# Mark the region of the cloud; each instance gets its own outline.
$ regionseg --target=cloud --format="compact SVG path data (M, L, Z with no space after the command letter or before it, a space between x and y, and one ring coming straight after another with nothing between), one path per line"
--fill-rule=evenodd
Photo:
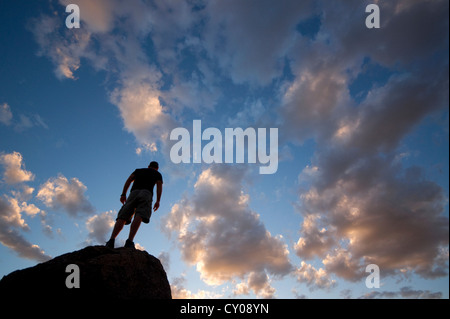
M186 1L155 1L150 4L139 1L129 1L125 4L121 1L91 1L79 0L78 4L81 12L82 27L75 32L67 29L58 22L64 17L56 16L43 16L33 22L31 28L40 47L39 54L49 57L55 66L55 73L58 78L76 80L76 72L85 60L97 70L105 70L111 78L117 80L111 94L111 101L119 108L126 130L134 134L140 144L161 142L166 143L169 131L176 126L177 118L185 109L202 110L213 110L221 94L217 85L217 64L226 72L231 71L231 76L236 82L269 83L275 77L280 75L283 69L283 57L293 38L292 33L297 22L309 13L312 1L295 2L286 1L273 12L274 8L270 1L247 2L233 1L225 6L219 1L202 4ZM190 51L192 56L188 73L181 69L183 53ZM216 45L221 34L226 37L226 46ZM241 42L243 35L254 41ZM69 0L59 0L62 6L69 4Z
M321 172L309 190L301 194L301 212L306 218L301 231L302 235L295 248L298 256L302 258L322 257L326 269L347 280L356 281L363 277L362 266L372 263L376 263L385 274L401 274L415 272L427 279L446 275L446 261L441 258L441 250L448 245L448 218L442 215L446 199L443 189L435 183L425 179L421 169L417 167L404 168L391 158L356 156L350 159L354 154L344 154L346 150L336 151L321 155ZM315 222L308 224L309 219Z
M167 252L162 251L158 256L158 258L163 266L163 267L167 273L168 272L170 268L170 254Z
M54 72L57 78L61 80L66 79L76 80L75 72L81 67L81 58L93 58L92 51L88 46L91 38L91 33L84 29L77 29L78 33L70 32L61 21L64 17L42 15L39 19L34 20L29 26L39 46L38 56L48 56L55 66Z
M159 63L162 72L169 74L176 74L178 69L179 58L181 57L179 49L191 49L195 44L195 36L191 37L187 36L195 29L196 24L202 19L203 15L202 10L198 9L203 5L199 2L180 1L168 0L155 0L152 6L145 9L150 15L148 19L151 25L150 37L155 47L154 53ZM185 45L191 42L189 46Z
M22 257L39 261L50 259L38 245L31 244L23 237L20 231L29 231L30 229L23 216L23 214L32 218L39 216L41 220L43 231L46 235L51 235L51 228L47 223L47 214L33 203L27 203L35 189L23 183L34 180L34 174L28 171L23 168L23 158L21 154L17 152L0 155L0 162L5 166L4 180L7 184L15 186L11 191L12 197L5 195L0 200L0 219L1 223L0 232L0 243L16 252Z
M80 7L80 19L84 22L86 22L87 26L82 26L89 28L92 32L103 33L110 31L113 26L113 15L114 5L117 2L113 0L99 0L94 2L86 0L79 0L75 2ZM60 0L60 4L66 6L74 2L66 0Z
M448 246L448 218L443 214L447 199L443 188L435 182L428 180L420 167L405 166L397 151L405 137L427 117L448 108L448 59L443 57L449 46L443 33L449 20L440 13L448 9L448 1L423 1L382 4L384 26L376 33L368 34L366 28L357 26L358 19L349 19L357 12L365 13L360 1L346 1L345 3L329 2L323 3L326 19L322 18L319 32L314 40L299 39L288 54L295 79L281 88L281 117L284 122L287 140L301 142L313 137L317 145L312 161L299 176L300 188L298 208L304 219L300 229L300 236L294 247L296 253L302 260L321 259L324 277L332 275L351 281L357 281L364 277L365 265L376 263L386 276L407 276L414 273L425 278L435 278L448 275L448 256L444 253ZM348 88L363 71L363 65L367 60L390 69L389 75L384 81L367 88L367 96L361 101L354 100ZM318 287L323 286L314 276L318 271L302 261L303 275L297 276L299 280ZM417 30L417 38L409 36L411 26L419 28L424 18L435 21L427 27L427 33ZM434 34L428 40L426 34Z
M13 117L10 107L7 103L2 103L4 104L0 104L0 123L1 123L7 126L11 124L12 117Z
M83 27L75 33L60 28L61 17L44 16L35 25L34 34L41 53L53 61L57 78L76 80L76 71L85 61L98 70L105 70L115 82L109 97L119 110L126 130L134 135L140 145L153 145L164 153L167 133L187 111L210 112L221 96L218 83L230 79L235 84L248 84L257 88L272 86L276 101L272 123L284 128L280 132L283 143L314 139L316 149L311 164L301 173L298 209L303 216L299 238L292 248L302 261L295 273L297 279L312 288L333 286L332 275L351 281L361 280L366 263L376 263L388 275L418 274L426 278L435 278L447 274L448 219L442 215L447 198L441 186L429 180L421 168L403 166L398 148L408 135L428 117L448 108L448 0L380 2L382 13L382 29L370 30L364 27L365 3L355 0L340 2L326 1L311 7L312 1L287 1L275 7L271 1L213 1L203 2L155 0L150 5L141 1L80 1ZM213 285L240 277L235 291L244 294L252 290L259 295L271 296L270 276L283 276L293 269L281 236L272 236L249 205L249 198L240 188L246 177L214 167L205 170L199 175L192 198L184 198L173 205L167 220L166 231L175 236L184 260L196 266L205 282ZM365 88L360 101L353 96L350 87L360 77L368 76L363 70L368 63L388 70L386 78ZM311 38L296 31L298 23L317 15L320 21L316 35ZM273 105L252 103L259 116ZM317 258L324 266L317 268L305 262ZM238 119L246 120L254 113L236 112ZM3 107L3 123L9 123L7 108Z
M23 202L21 206L21 210L29 216L33 217L37 215L42 213L41 209L39 209L36 205L32 204L29 204L25 202Z
M142 83L138 84L133 82L126 86L115 91L112 95L112 100L118 107L121 113L125 128L136 136L137 140L142 144L153 144L157 141L165 139L169 128L175 128L175 123L166 112L160 102L158 92L149 84Z
M10 198L0 197L0 243L17 253L20 257L42 262L52 258L46 254L38 245L31 243L20 234L19 230L29 230L28 226L20 214L23 208L28 214L33 213L37 210L33 207L27 206L20 208L17 200Z
M86 28L90 33L102 36L112 32L117 28L117 24L124 21L130 29L137 34L144 33L144 34L150 31L150 25L154 20L151 18L152 8L145 3L139 0L130 0L125 3L120 0L99 0L94 2L87 0L77 0L76 3L80 9L81 28ZM59 3L64 7L75 2L70 0L59 0Z
M16 184L30 181L34 180L34 174L24 169L23 159L22 155L18 152L15 152L7 154L0 154L0 162L5 168L4 172L4 176L3 180L8 184Z
M184 78L178 74L181 72L175 72L174 78L170 90L166 92L161 92L164 103L170 106L174 114L181 113L184 108L192 109L197 112L204 112L209 110L213 110L220 96L220 90L216 87L214 79L210 78L209 72L210 73L209 66L205 66L205 65Z
M153 152L152 153L159 151L158 150L157 146L155 142L151 143L144 143L141 147L137 147L135 151L137 155L141 155L143 151L149 152Z
M158 16L149 5L135 0L125 3L118 1L77 1L80 7L81 17L83 27L74 31L66 28L58 22L63 17L43 16L38 20L33 21L31 28L39 45L39 54L49 57L55 66L55 74L60 79L69 79L76 80L76 72L84 61L92 66L97 70L103 70L112 78L116 80L114 84L115 88L109 91L111 101L118 107L126 130L134 135L140 144L150 144L168 140L168 131L176 126L169 109L162 106L160 99L163 94L160 90L161 84L161 72L149 58L145 48L151 30L150 25ZM68 5L70 1L61 0L60 5ZM179 7L178 3L170 6L174 8ZM121 29L120 34L114 31Z
M248 203L250 197L243 193L240 188L244 172L240 168L231 170L218 166L203 170L195 184L195 192L191 199L186 198L173 205L171 212L165 219L165 230L170 233L175 233L184 260L190 264L195 264L203 280L209 285L217 285L237 277L244 277L254 273L249 280L255 276L265 276L266 272L274 276L282 277L291 271L292 267L288 259L288 251L280 236L272 236L261 221L258 214L251 210ZM258 286L254 284L252 288L258 287L268 293L270 289L265 285ZM265 294L261 290L257 293Z
M19 121L14 125L14 129L18 132L22 132L33 127L40 127L48 130L48 126L42 118L42 117L37 114L34 114L29 116L21 114L19 116Z
M275 298L275 294L276 290L270 284L269 278L265 272L251 272L248 276L247 282L242 282L236 285L236 289L233 292L234 295L248 295L251 290L259 297L266 299L270 299Z
M446 40L448 20L443 14L448 8L448 1L415 1L413 5L405 1L381 4L384 24L377 32L368 32L367 28L361 27L360 20L355 18L355 13L360 12L363 20L365 16L364 3L356 1L322 3L322 12L326 15L326 19L322 16L320 30L315 40L299 38L287 53L290 63L290 67L295 79L281 87L282 105L280 109L289 139L302 142L309 138L316 138L322 143L336 135L337 132L344 133L348 130L352 130L352 139L348 140L348 145L370 148L375 151L395 147L401 138L412 130L428 113L444 108L448 99L448 62L444 57L448 47ZM391 71L387 81L377 88L371 80L372 86L367 89L367 98L359 106L351 96L349 88L358 76L364 74L364 62L368 60L375 65L383 66ZM421 21L435 21L427 26L426 31L420 28Z
M302 283L306 283L310 290L319 289L330 289L336 285L336 281L330 278L330 275L323 268L317 269L313 266L302 261L300 267L296 270L294 274L297 280Z
M377 291L373 291L364 295L358 298L363 299L396 299L400 298L411 299L441 299L444 295L440 292L432 292L428 290L416 290L410 287L403 287L398 291L383 291L381 292Z
M15 131L22 132L28 129L36 126L43 128L48 129L48 126L40 115L36 114L32 114L28 115L20 114L18 120L12 121L13 117L12 111L10 106L6 103L0 105L0 123L5 124L3 125L9 126L13 125Z
M367 28L361 27L361 20L354 17L356 12L360 12L360 16L363 22L366 16L365 9L366 3L354 0L344 2L336 2L321 3L326 14L326 19L322 19L322 25L321 36L326 38L334 48L336 48L349 58L353 59L362 54L370 54L377 61L385 65L393 65L398 62L403 65L418 61L433 54L438 47L444 48L448 31L448 18L445 13L449 6L448 1L442 0L433 1L423 0L413 1L403 0L392 2L378 2L382 13L382 25L378 32L368 32ZM432 23L425 23L425 21L432 21Z
M389 151L395 148L402 139L408 133L427 116L436 111L444 108L448 98L444 84L446 86L445 73L439 72L432 75L426 74L392 76L385 86L372 90L365 101L361 105L355 117L349 117L351 122L356 123L348 133L349 137L345 144L368 151Z
M318 219L321 218L317 215L311 214L304 217L303 223L301 227L301 233L302 235L294 246L297 255L302 256L302 258L306 260L311 259L316 255L322 255L335 245L334 237L330 235L330 231L325 228L326 227L320 228L318 226ZM315 196L316 194L311 195Z
M223 297L223 294L220 294L209 291L203 290L199 290L195 293L192 292L184 287L186 282L186 280L183 276L172 279L170 282L171 290L173 299L218 299Z
M94 243L100 243L102 244L106 242L107 237L111 231L111 228L114 226L115 220L113 211L108 211L103 213L95 215L89 218L86 222L86 227L89 233L86 242L87 245L91 245Z
M29 227L26 223L21 214L22 209L20 207L19 203L16 198L5 197L8 201L3 200L2 208L3 212L2 219L5 223L15 228L17 228L28 231Z
M281 76L284 65L283 58L295 38L295 28L298 23L312 12L312 1L279 1L275 7L272 1L244 1L235 0L226 2L218 1L207 1L205 10L208 18L205 28L205 47L207 51L217 62L221 68L234 82L239 84L248 82L252 84L267 85L276 77Z
M369 36L366 29L355 25L358 19L349 19L356 11L364 12L361 2L349 1L344 3L328 2L323 4L327 17L321 21L321 27L315 40L299 39L288 54L295 79L281 87L281 117L284 123L285 140L301 142L314 137L317 147L311 165L307 166L299 176L301 186L298 208L304 219L300 229L300 236L294 247L296 254L303 260L297 272L297 279L314 289L332 287L330 275L356 282L364 277L365 265L376 263L385 274L403 277L415 273L425 278L434 278L447 275L448 269L448 218L443 215L447 199L441 186L427 179L420 167L403 167L402 159L397 155L397 148L404 138L428 116L446 108L448 104L448 60L441 54L448 49L443 33L449 21L438 12L448 10L448 1L397 2L383 5L384 25L379 33ZM357 103L350 94L349 86L363 71L364 59L389 68L398 63L384 82L368 88L366 98ZM423 19L431 19L435 22L428 26L428 33L418 31L418 38L405 36L413 31L406 29L413 25L418 27ZM324 266L318 270L303 261L319 258ZM434 34L429 40L426 34Z
M331 53L321 53L325 48L319 46L316 48L310 48L311 55L301 61L298 66L294 66L296 79L285 87L282 88L282 101L280 112L286 126L284 132L285 138L295 141L302 142L309 138L315 138L319 139L326 138L332 134L337 128L338 119L343 117L349 112L347 108L353 106L347 88L349 82L345 72L346 64L341 70L338 66L340 65L332 55Z
M66 211L71 217L76 217L80 214L89 214L95 212L93 207L85 195L87 188L81 181L76 178L68 179L62 175L57 176L59 177L49 179L48 181L41 186L37 194L37 198L41 200L46 206L55 210L62 209Z

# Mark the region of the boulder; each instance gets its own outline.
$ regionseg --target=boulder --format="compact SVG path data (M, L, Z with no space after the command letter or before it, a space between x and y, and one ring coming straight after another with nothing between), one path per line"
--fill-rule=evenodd
M171 299L171 291L165 270L158 259L144 251L127 248L112 249L102 246L90 246L83 249L59 256L30 268L15 271L4 277L0 282L0 296L5 297L16 298L33 297L49 299L54 298L92 298L97 299L108 298L129 300L134 299L146 300L151 299Z

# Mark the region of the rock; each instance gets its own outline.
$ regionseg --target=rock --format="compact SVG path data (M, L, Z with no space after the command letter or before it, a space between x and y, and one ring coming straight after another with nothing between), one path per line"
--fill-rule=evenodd
M112 249L102 246L90 246L83 249L59 256L51 260L26 269L15 271L4 277L0 282L0 296L10 298L39 297L51 300L51 298L90 298L101 299L110 297L114 299L171 299L171 292L166 273L161 263L158 259L144 251L127 248ZM67 288L66 280L70 286L76 283L76 269L66 269L68 265L77 265L79 270L79 287Z

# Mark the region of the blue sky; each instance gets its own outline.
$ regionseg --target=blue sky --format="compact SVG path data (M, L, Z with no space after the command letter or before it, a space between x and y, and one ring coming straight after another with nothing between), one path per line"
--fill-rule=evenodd
M1 1L0 9L0 276L88 245L105 244L120 206L119 197L125 180L136 167L146 167L151 160L158 160L165 183L161 205L148 224L141 227L135 239L139 247L160 258L166 270L176 298L449 298L448 277L449 120L448 107L448 1L376 1L381 11L381 29L367 29L365 8L371 1L188 1L51 0L45 1ZM170 131L180 126L192 133L193 120L201 120L204 128L278 128L278 171L270 175L259 174L260 164L174 164L170 157ZM81 28L66 29L66 4L80 5ZM378 264L381 274L381 288L366 288L366 265ZM122 245L128 233L128 227L119 236L117 245Z

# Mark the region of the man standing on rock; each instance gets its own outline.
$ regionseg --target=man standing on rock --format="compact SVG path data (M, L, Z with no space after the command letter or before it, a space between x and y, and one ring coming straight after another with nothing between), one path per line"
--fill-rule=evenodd
M110 239L106 244L107 247L114 248L115 239L124 226L131 223L129 236L125 244L125 248L134 248L134 238L140 226L141 222L149 223L152 212L153 189L155 184L157 185L157 197L153 209L155 211L159 208L163 182L162 175L158 172L159 166L158 162L152 161L147 168L137 169L129 176L124 185L120 200L123 205L118 214ZM128 189L133 181L133 185L128 198L126 196ZM134 214L134 220L130 222Z

